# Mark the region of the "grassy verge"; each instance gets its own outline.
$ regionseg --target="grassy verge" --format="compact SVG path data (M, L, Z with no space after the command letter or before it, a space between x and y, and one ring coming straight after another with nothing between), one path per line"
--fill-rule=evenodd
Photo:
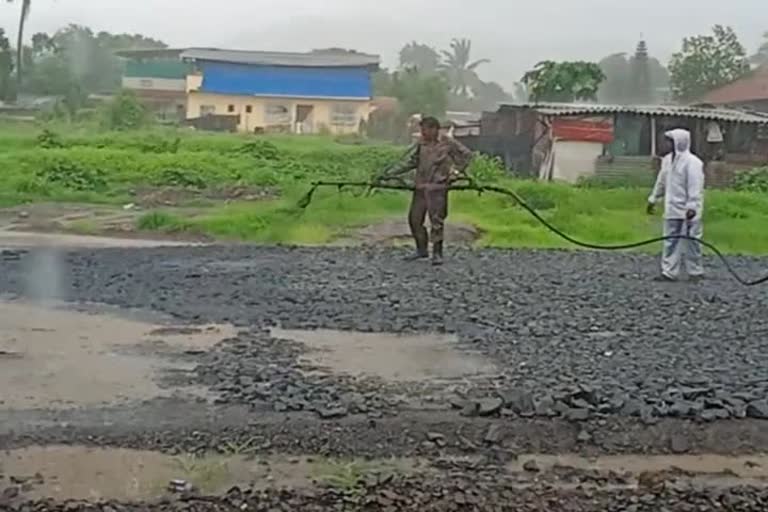
M384 220L402 218L406 215L409 197L403 193L381 193L365 198L329 189L318 193L309 208L303 211L295 208L296 201L306 189L298 186L288 190L285 198L268 202L234 204L215 208L199 218L183 219L162 211L148 213L142 220L140 227L170 231L187 230L211 234L217 237L266 243L326 244L342 236L351 229ZM594 243L613 244L631 242L658 236L661 229L660 216L649 217L644 213L647 191L639 189L587 190L560 185L509 181L504 184L513 188L540 210L547 219L576 238ZM527 213L505 197L462 192L451 195L451 220L475 225L482 234L479 245L491 247L568 248L573 247L548 231ZM742 193L712 191L707 195L706 238L729 253L768 254L768 238L760 235L761 229L768 221L768 197Z
M409 199L406 193L382 192L362 198L353 191L319 190L312 204L304 212L294 207L310 182L317 179L363 179L397 159L403 150L394 146L342 144L324 137L260 137L194 133L167 129L124 133L99 133L87 127L27 126L0 127L0 207L39 201L121 204L134 202L137 189L172 187L201 191L219 187L270 187L280 192L280 199L244 202L216 203L195 217L181 216L169 209L149 211L138 219L137 228L144 231L195 232L226 239L270 243L325 244L345 235L349 230L385 220L405 217ZM644 215L647 190L584 188L499 178L499 169L487 158L476 162L471 172L514 189L556 225L579 239L596 243L624 243L659 235L662 220ZM451 196L451 220L474 225L482 232L480 246L554 248L570 246L550 233L506 197L457 192ZM729 253L768 254L768 238L761 235L768 220L768 197L763 193L707 192L705 237ZM92 231L94 226L80 226L83 231Z

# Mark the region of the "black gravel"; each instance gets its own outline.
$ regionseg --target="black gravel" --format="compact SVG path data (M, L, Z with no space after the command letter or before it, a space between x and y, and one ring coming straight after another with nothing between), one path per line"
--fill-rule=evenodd
M191 322L231 322L243 328L243 334L202 359L197 378L219 391L222 402L247 403L280 411L310 410L329 420L351 414L382 415L404 405L400 398L410 390L368 380L308 377L300 371L296 357L302 347L276 342L263 331L268 325L302 329L325 328L374 332L450 332L458 334L462 347L483 353L500 368L493 380L436 389L418 383L410 393L425 393L468 416L561 417L577 423L610 415L632 416L652 425L665 417L696 419L702 421L768 417L768 354L764 342L768 327L768 295L760 288L741 288L717 268L709 280L699 284L650 282L657 270L657 259L638 255L577 252L493 251L457 251L443 268L400 262L401 252L384 250L214 247L73 252L62 258L65 300L103 303L165 312ZM0 293L25 294L29 284L31 253L0 261ZM766 260L739 258L733 263L741 273L759 275Z
M749 512L763 512L768 506L768 489L749 487L715 490L677 489L663 482L656 488L598 490L582 489L567 491L555 488L517 488L493 475L466 475L461 477L434 479L396 477L380 482L363 482L349 489L291 490L276 490L260 491L234 487L223 497L205 497L189 495L152 503L123 504L118 502L89 503L76 501L62 502L47 501L25 502L0 501L0 511L27 512L38 511L87 512L202 511L346 511L467 511L488 512L505 511L578 512L597 511L620 512L703 512L725 510Z

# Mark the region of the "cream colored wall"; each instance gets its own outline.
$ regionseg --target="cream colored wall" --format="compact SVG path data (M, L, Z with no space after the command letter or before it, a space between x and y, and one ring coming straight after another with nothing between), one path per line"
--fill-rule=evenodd
M341 101L289 98L272 98L241 96L233 96L194 92L199 86L190 88L190 81L188 76L188 85L187 118L196 118L201 116L201 106L214 106L216 115L240 115L241 122L238 128L243 132L252 132L256 129L267 129L266 109L269 104L286 106L291 116L290 123L293 130L295 128L296 114L296 106L301 105L313 105L312 125L314 133L319 133L322 126L326 126L333 134L357 133L359 126L359 121L352 126L332 126L331 121L332 106L337 103L344 103L354 105L357 119L368 120L370 111L370 101ZM234 105L234 112L229 112L228 105ZM253 108L250 114L246 111L249 105Z

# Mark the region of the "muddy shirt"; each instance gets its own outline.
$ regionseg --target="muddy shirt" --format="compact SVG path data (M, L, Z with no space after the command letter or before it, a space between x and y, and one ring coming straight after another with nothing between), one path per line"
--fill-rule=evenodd
M466 147L454 139L446 137L432 143L420 142L412 147L400 163L396 164L388 174L392 176L398 176L415 169L416 171L414 180L416 184L437 183L444 183L448 181L452 168L462 172L466 169L472 159L472 152Z

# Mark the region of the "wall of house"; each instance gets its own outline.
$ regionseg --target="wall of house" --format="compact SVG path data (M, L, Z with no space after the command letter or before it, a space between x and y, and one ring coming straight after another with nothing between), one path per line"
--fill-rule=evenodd
M267 131L285 131L307 133L318 133L349 134L358 132L361 120L368 122L371 104L369 100L340 100L285 98L272 98L215 94L195 91L193 85L188 82L187 115L188 119L200 117L207 114L240 116L238 130L242 132ZM297 106L312 106L312 116L299 130L296 125Z
M126 76L122 78L122 87L126 89L137 90L151 90L184 92L186 89L186 79L176 79L145 77L130 77Z

